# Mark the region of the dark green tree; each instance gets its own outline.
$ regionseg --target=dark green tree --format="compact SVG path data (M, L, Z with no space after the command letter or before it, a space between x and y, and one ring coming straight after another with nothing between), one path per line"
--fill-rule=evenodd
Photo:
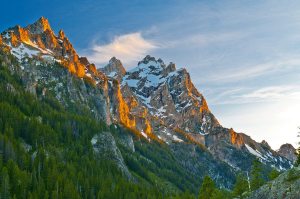
M200 186L199 197L197 198L202 199L211 199L216 189L215 183L214 182L211 178L210 176L205 176L202 183L201 188Z
M239 173L236 178L236 182L233 189L233 195L237 197L237 196L241 197L245 192L249 191L249 185L246 177L243 173Z
M1 173L1 187L0 194L1 192L0 198L3 199L9 199L10 197L10 185L8 171L6 167L3 167Z
M251 189L252 191L257 189L264 184L265 181L263 177L263 170L262 163L258 160L257 159L253 161L251 172L251 179L250 183L251 185Z
M270 172L268 176L269 180L273 180L279 176L280 172L273 168Z
M295 166L299 166L300 164L300 140L298 143L299 147L296 152L297 154L296 153L297 157L296 162L295 161ZM300 132L299 130L297 137L300 137ZM297 128L300 130L300 127Z

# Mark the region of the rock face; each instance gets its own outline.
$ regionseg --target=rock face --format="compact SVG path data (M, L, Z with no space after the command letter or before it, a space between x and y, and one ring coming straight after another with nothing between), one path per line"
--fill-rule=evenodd
M285 172L278 177L274 180L270 182L263 186L253 193L247 198L250 199L264 198L271 199L298 199L300 196L300 167L297 167Z
M97 156L103 160L106 160L113 161L116 165L123 173L128 179L132 179L132 177L125 163L121 153L117 146L114 138L111 133L107 132L97 134L92 138L91 143L93 146L94 151Z
M284 153L273 151L266 142L257 143L248 136L223 127L211 112L204 97L194 86L186 69L177 69L174 63L165 64L161 59L157 59L148 55L133 69L126 72L120 60L113 57L104 68L98 69L84 57L79 57L63 31L59 31L58 36L54 33L49 24L48 20L42 17L36 22L26 27L15 26L1 33L0 42L0 48L1 52L13 55L18 63L8 63L10 71L21 76L25 88L37 97L52 96L59 100L64 106L83 114L91 114L97 119L104 121L108 124L118 124L129 129L139 137L143 137L149 142L156 141L169 147L174 154L186 154L186 157L192 157L183 161L179 160L184 168L192 171L193 175L201 174L198 169L203 168L199 162L195 163L195 158L199 161L203 160L199 155L206 154L202 157L208 157L205 164L216 162L221 166L225 162L228 167L235 170L250 170L251 161L256 158L267 165L283 170L290 168L292 164L292 158ZM134 145L129 141L130 151L135 152ZM195 145L204 149L201 153L194 149ZM225 184L226 177L222 176L218 181ZM222 166L216 168L226 168ZM212 169L216 173L217 169Z
M293 162L295 162L297 158L296 153L296 149L290 144L283 144L277 152L282 156Z

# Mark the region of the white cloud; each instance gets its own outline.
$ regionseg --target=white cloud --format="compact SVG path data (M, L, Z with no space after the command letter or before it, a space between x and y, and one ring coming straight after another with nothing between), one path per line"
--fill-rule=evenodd
M103 45L94 44L91 49L91 54L87 56L91 62L101 65L107 63L111 57L115 56L119 59L125 64L135 63L145 56L146 56L148 52L158 47L156 45L154 42L144 39L140 32L132 33L115 37L111 43Z
M259 103L272 103L280 101L285 101L289 100L298 101L300 100L300 87L296 84L288 84L290 85L267 86L259 88L241 87L227 87L215 88L214 90L206 91L205 94L208 100L209 104L214 105L237 105Z
M231 68L227 70L224 72L215 73L207 77L205 81L208 82L222 81L223 82L236 82L238 81L247 79L261 76L266 74L270 74L276 72L284 71L292 69L299 68L300 64L300 59L298 58L289 58L287 59L277 60L255 65L249 66L245 66L238 68Z
M166 48L180 48L185 47L192 48L192 47L203 48L212 45L229 42L237 41L243 39L247 36L247 34L239 32L224 32L220 33L211 32L207 33L189 33L183 37L178 37L178 35L175 39L168 41L163 41L165 49Z
M300 88L296 86L270 86L272 87L267 87L259 89L247 94L241 96L242 98L246 98L263 99L261 100L267 99L276 100L288 98L293 99L300 99L300 91L299 93Z

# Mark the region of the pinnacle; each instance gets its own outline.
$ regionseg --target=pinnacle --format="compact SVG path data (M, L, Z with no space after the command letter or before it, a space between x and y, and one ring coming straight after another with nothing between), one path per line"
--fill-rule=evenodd
M59 30L59 37L60 39L64 39L65 38L65 34L63 30Z
M51 27L49 23L48 19L42 16L42 17L38 19L35 23L32 24L27 26L26 28L32 33L35 34L39 34L45 32L47 30L48 30L52 31Z
M102 70L107 73L116 72L121 73L119 74L123 75L127 72L126 71L122 64L120 60L115 57L113 57L109 60L109 64L105 66Z

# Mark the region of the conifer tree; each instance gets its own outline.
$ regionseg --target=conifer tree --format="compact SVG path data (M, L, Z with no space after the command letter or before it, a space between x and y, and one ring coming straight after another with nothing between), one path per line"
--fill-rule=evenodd
M233 195L236 196L242 196L246 191L250 191L249 190L248 182L246 177L243 173L239 173L237 176L235 185L234 186L233 191Z
M268 178L269 176L269 180L273 180L279 176L280 172L273 168L270 172Z
M299 148L297 150L297 158L295 164L295 166L300 166L300 141L298 142ZM300 132L299 130L297 137L300 137ZM300 127L297 128L300 130Z
M253 161L251 172L251 179L250 183L251 185L251 189L252 191L257 189L264 184L265 181L263 177L263 172L262 163L258 160L257 159Z
M212 198L213 195L216 189L216 187L214 181L209 177L211 176L205 176L202 183L199 193L199 199L208 199Z
M1 192L0 198L3 199L9 199L10 197L10 185L8 171L6 167L3 167L2 171L1 172L1 187L0 194Z

